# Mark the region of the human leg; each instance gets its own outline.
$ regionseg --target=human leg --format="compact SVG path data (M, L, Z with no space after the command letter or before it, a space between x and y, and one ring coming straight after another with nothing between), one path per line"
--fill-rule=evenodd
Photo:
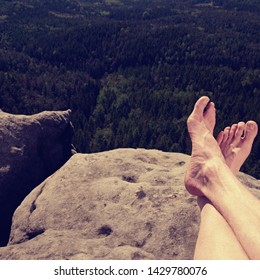
M198 197L198 204L201 210L200 218L201 218L199 231L194 254L194 259L199 260L244 260L248 259L248 257L238 241L234 233L227 222L223 217L216 209L207 198L202 196L203 197Z
M215 208L207 198L203 197L198 197L198 204L201 210L201 217L200 228L196 244L194 255L194 259L248 259L248 258L233 232L225 220L219 212ZM207 104L207 109L203 111L203 121L206 127L212 135L215 125L215 107L212 102Z
M229 225L219 212L216 209L209 200L204 197L199 197L198 201L201 211L201 221L199 233L194 254L194 259L248 259L248 257L238 241ZM240 122L229 127L225 128L226 129L218 134L217 141L227 164L235 176L250 153L253 142L257 134L258 126L253 120L246 123Z
M229 225L235 236L235 239L239 242L249 258L255 259L260 258L260 203L236 178L227 165L216 140L214 138L205 120L205 109L209 101L209 97L201 97L195 105L194 110L189 118L187 123L192 142L192 153L190 165L185 178L185 184L188 191L195 195L207 197Z

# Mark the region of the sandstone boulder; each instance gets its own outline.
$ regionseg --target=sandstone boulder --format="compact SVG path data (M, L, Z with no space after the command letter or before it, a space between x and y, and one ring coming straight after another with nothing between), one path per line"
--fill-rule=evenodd
M0 214L0 245L2 246L7 244L10 231L12 216L15 210L30 191L59 168L69 159L72 154L71 147L71 141L73 129L70 120L70 111L58 112L43 112L32 116L18 115L13 115L0 111Z
M199 210L197 206L196 199L187 193L183 185L183 178L189 159L187 155L175 153L167 153L155 150L133 149L119 149L112 151L94 154L76 154L60 169L31 192L16 211L13 219L12 230L8 246L0 249L0 259L188 259L192 258L198 231L199 219ZM250 184L250 188L259 196L259 181L241 173L241 180L247 180Z

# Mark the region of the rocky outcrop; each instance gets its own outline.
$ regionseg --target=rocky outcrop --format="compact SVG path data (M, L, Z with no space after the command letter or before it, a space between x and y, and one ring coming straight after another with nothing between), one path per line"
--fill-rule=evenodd
M12 216L15 210L26 196L40 183L64 164L69 159L72 154L71 145L71 141L73 129L70 120L70 111L58 112L43 112L32 116L18 115L13 115L0 111L0 214L0 246L6 245L9 236Z
M190 156L176 153L167 153L154 150L132 149L119 149L112 151L94 154L76 154L60 169L31 192L19 207L14 215L11 234L8 246L0 249L0 259L188 259L192 258L198 230L199 220L199 211L195 198L188 194L183 185L183 178ZM240 174L241 180L247 181L252 191L260 198L260 182L244 174Z

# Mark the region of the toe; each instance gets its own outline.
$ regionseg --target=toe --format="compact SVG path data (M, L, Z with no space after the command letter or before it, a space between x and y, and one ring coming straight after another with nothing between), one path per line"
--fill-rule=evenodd
M209 104L209 99L207 96L203 96L195 103L194 108L190 116L188 117L187 122L188 130L190 134L196 131L197 129L194 127L200 124L203 120L204 115L204 111L207 106L208 102Z
M216 113L215 106L213 102L210 102L205 109L204 114L204 119L206 126L212 134L216 123Z
M222 130L218 135L216 141L217 139L218 144L221 145L224 137L224 133Z
M208 102L204 110L204 116L213 115L213 112L215 115L215 104L213 102L209 102L209 104Z
M249 144L252 144L258 132L258 127L256 122L252 121L248 121L245 126L244 133L243 142L245 142Z
M209 104L209 97L205 96L201 97L195 104L194 109L192 113L192 115L195 117L199 117L197 118L202 119L204 113L205 107L206 109L208 102Z
M237 125L237 130L236 128L235 134L233 140L233 146L237 146L241 141L241 138L244 132L245 124L244 122L239 122Z
M224 130L223 142L222 140L223 143L227 142L228 136L229 138L230 127L226 127Z
M227 138L228 143L232 143L233 139L234 139L235 133L237 129L237 124L233 124L230 129L228 139Z

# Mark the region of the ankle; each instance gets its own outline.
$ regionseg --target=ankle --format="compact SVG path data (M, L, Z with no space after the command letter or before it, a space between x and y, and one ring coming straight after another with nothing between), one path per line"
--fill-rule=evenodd
M213 156L204 161L201 168L201 176L204 177L204 181L205 185L210 186L213 182L215 185L215 182L219 180L219 173L220 171L224 171L226 169L230 170L229 169L226 165L226 163L220 158L216 156Z
M201 169L197 177L200 181L201 185L202 186L201 191L205 197L207 197L211 202L211 198L209 197L209 193L210 193L214 194L222 191L222 190L226 190L227 186L229 186L228 182L232 181L233 179L237 180L235 176L231 171L230 169L222 159L218 157L212 157L212 158L205 160L203 164L201 165Z
M212 205L218 204L226 199L228 200L237 195L239 196L242 188L243 189L244 188L236 177L227 165L222 163L221 165L217 165L213 166L218 169L216 170L210 169L211 173L209 171L207 177L209 178L207 187L203 188L202 193L214 204Z

